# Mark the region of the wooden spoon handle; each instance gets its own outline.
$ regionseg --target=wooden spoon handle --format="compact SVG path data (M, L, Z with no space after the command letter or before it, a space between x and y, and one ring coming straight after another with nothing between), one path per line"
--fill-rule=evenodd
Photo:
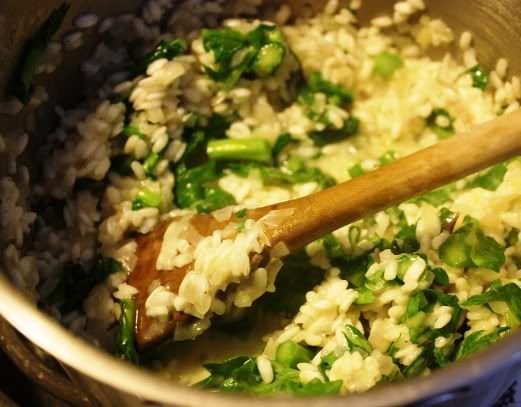
M521 154L521 109L474 128L468 132L442 141L437 144L405 157L354 179L306 197L274 205L271 209L295 208L294 214L278 227L268 233L272 244L283 241L291 251L304 246L320 237L354 221L456 180L497 163Z

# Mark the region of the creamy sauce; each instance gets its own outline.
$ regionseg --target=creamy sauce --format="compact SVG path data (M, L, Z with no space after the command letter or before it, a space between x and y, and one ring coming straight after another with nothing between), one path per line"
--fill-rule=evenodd
M253 355L262 353L265 343L261 338L282 327L281 318L269 317L256 318L248 315L246 319L255 318L252 328L243 333L241 328L233 332L227 332L221 329L213 327L194 340L178 342L171 342L162 346L161 351L160 374L168 378L186 385L192 385L207 377L208 373L201 364L212 362L222 362L228 358L240 355Z

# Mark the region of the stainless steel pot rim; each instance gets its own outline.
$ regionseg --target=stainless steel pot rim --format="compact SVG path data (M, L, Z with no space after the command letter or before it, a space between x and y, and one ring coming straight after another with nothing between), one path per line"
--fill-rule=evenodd
M442 370L434 372L429 376L416 378L397 384L383 385L364 393L351 395L347 397L320 397L301 400L284 397L276 398L255 398L242 395L233 395L207 392L179 385L142 369L136 368L111 356L72 334L47 315L40 311L12 286L5 277L0 276L0 314L28 339L67 365L84 374L129 394L135 394L138 387L140 398L158 403L169 404L174 403L189 406L203 405L220 406L229 406L231 402L252 406L276 406L306 404L305 406L344 405L347 400L357 406L377 407L381 406L402 405L450 391L465 391L466 383L489 374L493 374L496 370L521 361L521 331L510 336L474 358L461 362Z

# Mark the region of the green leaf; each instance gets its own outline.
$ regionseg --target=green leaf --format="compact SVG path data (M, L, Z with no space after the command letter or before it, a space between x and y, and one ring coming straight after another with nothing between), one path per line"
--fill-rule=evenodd
M333 259L338 258L347 258L348 254L345 248L334 235L331 233L322 238L323 245L329 258Z
M195 204L195 207L199 213L207 213L232 205L236 204L235 198L229 193L217 186L203 186L203 199Z
M396 235L394 240L392 243L392 250L394 254L407 253L412 253L417 251L420 247L420 246L416 238L416 224L409 225L407 221L404 213L400 209L399 214L399 225L400 229Z
M202 33L203 45L207 52L212 52L217 68L205 67L206 73L214 80L223 84L224 88L229 89L233 87L242 76L263 78L271 75L280 67L287 50L283 34L274 25L260 24L245 36L238 31L229 28L217 29L204 29Z
M290 133L281 133L277 138L273 146L272 150L273 158L276 160L279 154L283 151L285 147L289 145L290 143L297 142L297 140L291 137Z
M487 86L489 77L489 74L479 65L475 65L466 71L466 73L470 74L470 75L472 79L473 87L480 89L484 91Z
M412 377L420 375L429 365L432 357L431 351L425 347L415 360L408 366L404 369L403 374L406 377Z
M402 67L403 63L401 58L398 54L387 51L383 51L375 56L373 62L373 73L382 77L387 78L391 77L395 72L397 70Z
M451 194L455 188L453 184L448 184L450 185L445 186L412 199L409 201L412 203L418 204L422 202L425 202L435 207L440 206L448 202L452 201Z
M274 374L274 380L270 383L263 383L257 368L255 357L240 356L220 363L213 363L204 365L206 369L210 372L210 376L197 385L207 389L228 392L242 392L259 395L282 394L288 394L298 396L308 396L319 395L338 394L343 381L336 381L332 382L328 381L323 382L317 379L304 384L300 380L300 374L298 370L286 367L276 360L271 362Z
M498 272L505 261L504 249L493 238L486 236L480 228L478 221L471 220L466 222L463 226L456 231L440 246L439 251L440 258L448 265L454 267L484 267Z
M335 354L332 353L321 357L321 361L319 365L319 368L322 373L325 380L329 380L328 376L327 376L326 372L331 369L334 363L338 358Z
M347 324L344 333L344 335L347 341L349 348L351 352L357 351L361 351L361 352L369 355L372 351L372 347L368 341L362 333L353 325Z
M204 49L208 52L212 52L216 63L224 63L229 64L236 52L245 47L245 41L244 36L239 32L226 27L221 29L202 29L202 38Z
M410 297L406 307L406 310L402 317L401 321L404 322L412 318L419 312L425 308L429 303L423 292L419 292Z
M429 117L427 119L427 124L438 137L442 138L447 138L453 136L455 132L454 125L454 118L444 109L437 108L433 110ZM440 126L440 121L448 122L446 124L444 123Z
M299 95L299 102L306 105L312 105L314 102L314 93L321 93L326 95L328 102L337 105L343 105L351 103L353 100L353 93L338 85L335 85L323 78L321 72L313 72L309 77L305 86L301 91Z
M456 360L466 359L485 349L493 343L500 339L502 333L506 332L510 329L507 327L500 327L489 333L485 333L484 331L478 331L474 332L465 338L460 344L458 350L456 354Z
M333 267L338 267L340 270L340 274L341 278L346 279L349 283L358 288L363 287L366 280L365 275L369 267L374 261L372 251L370 251L353 258L338 258L332 259L331 263Z
M482 232L477 234L477 241L471 247L470 258L471 256L472 261L476 266L490 269L498 272L505 261L504 248L491 237L485 236Z
M495 280L485 293L473 296L466 300L462 305L467 307L472 306L477 306L489 303L495 301L503 301L507 303L511 311L517 319L519 323L521 320L521 288L514 283L509 283L503 286L499 280Z
M450 360L444 352L443 348L434 348L433 354L439 367L442 368L446 367L450 364Z
M151 190L146 187L138 192L136 196L132 202L132 210L136 211L140 209L148 207L157 208L161 205L161 197L160 193Z
M13 76L9 84L11 95L16 97L21 103L25 104L29 102L33 87L33 81L36 71L47 48L50 41L62 24L65 17L70 7L70 3L63 3L57 8L52 10L50 15L45 21L35 32L27 42L25 46Z
M316 146L324 146L328 144L335 143L342 141L354 135L358 132L360 120L355 117L351 116L344 122L343 128L339 129L335 129L327 128L322 131L315 131L310 133L309 136Z
M180 208L190 208L198 202L204 199L204 184L217 180L220 175L215 161L210 161L205 164L199 166L182 172L178 171L177 176L176 183L174 188L176 205Z
M118 329L114 339L114 352L116 356L129 361L134 364L139 364L139 358L134 343L136 316L136 303L131 299L122 299L119 303L121 310Z
M445 286L449 285L449 278L447 272L442 268L435 268L431 270L434 274L435 278L434 283L441 286Z
M141 58L130 70L131 74L134 76L143 75L146 71L148 66L155 61L164 58L171 60L176 57L183 54L187 51L187 45L184 39L175 39L167 41L162 40L153 50Z
M243 177L247 177L252 170L258 170L265 185L279 185L296 184L310 182L315 182L323 189L336 185L333 178L323 173L320 169L306 166L303 160L297 157L293 157L282 164L278 167L273 167L251 162L247 163L231 162L227 164L228 168L237 175Z
M469 182L468 186L471 188L479 187L491 191L496 191L503 181L507 170L507 166L505 163L501 163L494 166L489 169L485 172L479 175Z

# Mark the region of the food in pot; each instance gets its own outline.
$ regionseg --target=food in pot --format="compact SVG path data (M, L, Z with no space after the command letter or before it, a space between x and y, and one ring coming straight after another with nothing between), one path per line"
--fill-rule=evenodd
M155 368L180 381L210 390L259 394L317 395L362 392L376 385L424 374L475 354L515 329L521 320L521 242L521 161L514 159L337 230L290 256L283 243L272 247L267 258L258 258L265 244L264 227L292 215L291 211L272 211L252 219L253 208L304 196L360 175L519 107L521 88L519 77L507 78L507 62L502 58L492 70L479 65L469 31L459 37L442 21L426 14L423 0L399 1L389 16L378 16L365 26L358 22L359 0L345 5L332 0L316 13L306 7L298 14L285 4L268 8L260 21L256 2L204 2L189 0L170 11L165 2L149 1L140 15L104 20L99 28L107 38L81 67L89 81L84 102L70 109L56 108L61 120L42 152L42 171L31 191L34 213L17 209L18 192L11 177L2 178L2 216L13 281L75 332L131 362ZM20 258L17 251L31 223L34 240L27 255ZM20 82L21 102L26 102L33 87L30 75ZM196 213L206 213L215 226L205 230L193 220ZM454 44L461 49L461 57L448 50Z

